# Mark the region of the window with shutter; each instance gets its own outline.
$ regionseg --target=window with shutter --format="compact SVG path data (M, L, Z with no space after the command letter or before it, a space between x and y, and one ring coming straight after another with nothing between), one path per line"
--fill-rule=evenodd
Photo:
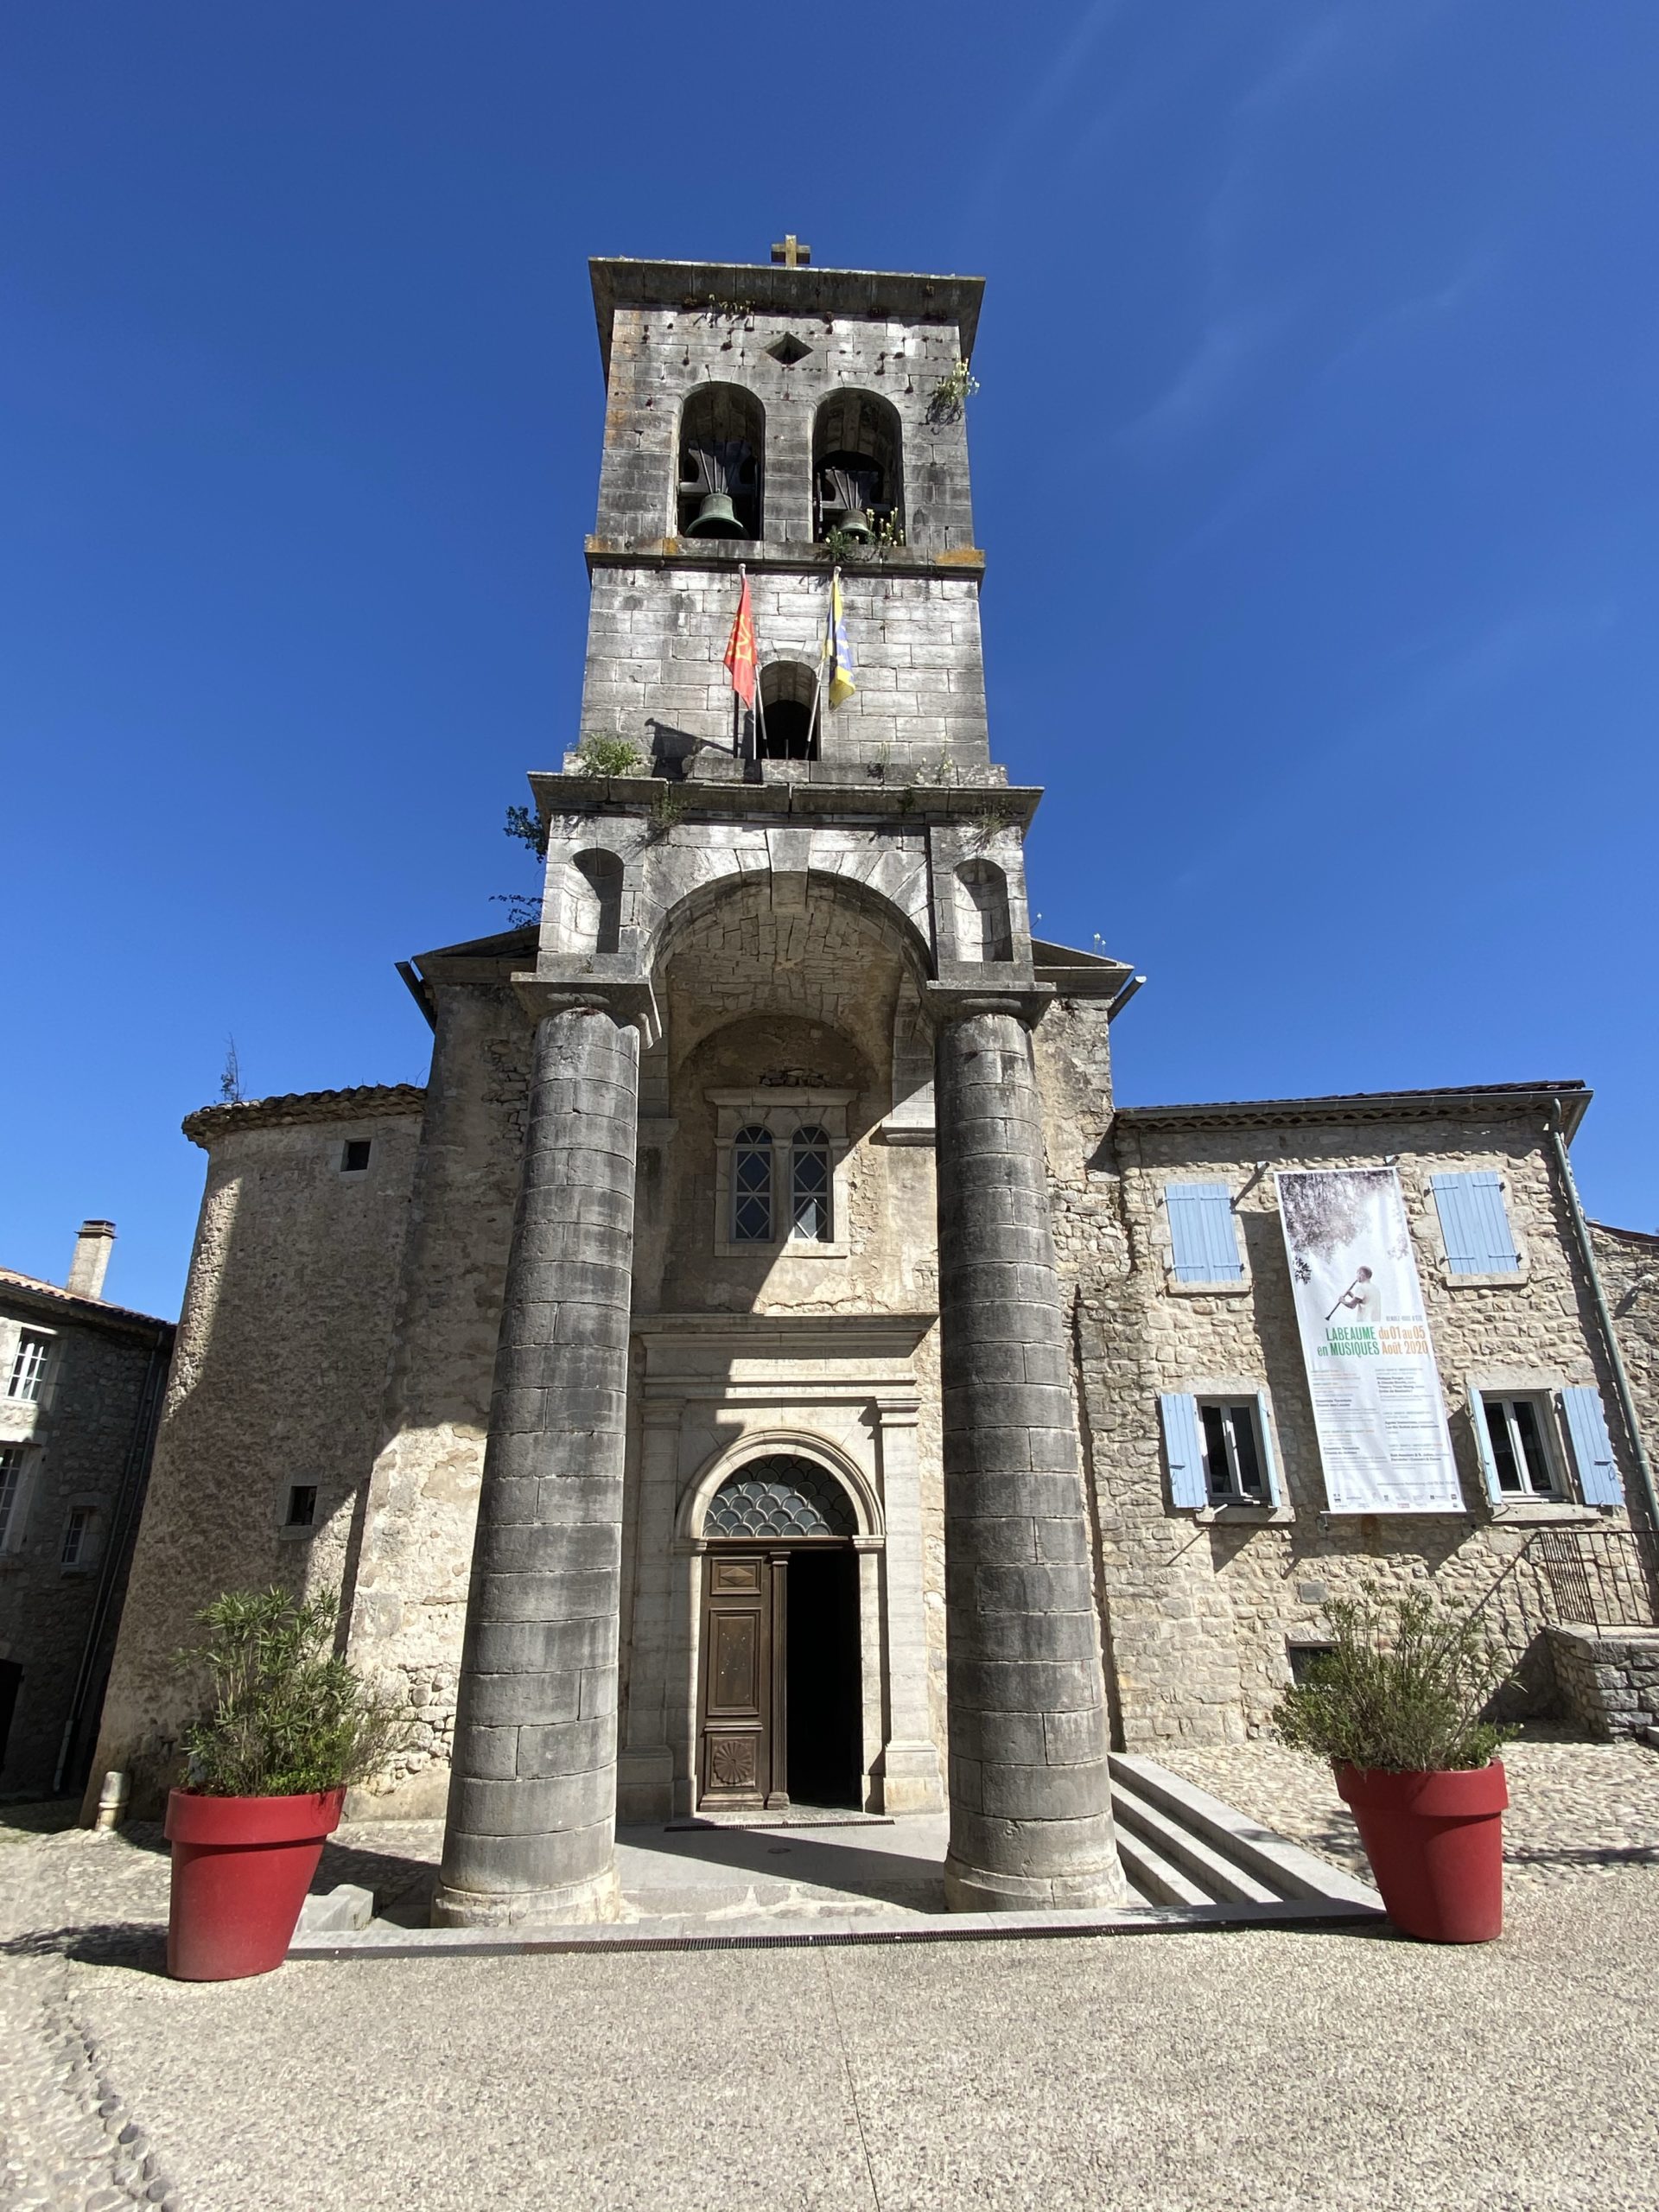
M1521 1265L1507 1211L1501 1178L1494 1170L1434 1175L1430 1179L1449 1270L1452 1277L1516 1274Z
M1170 1479L1171 1503L1177 1509L1202 1508L1207 1502L1206 1475L1199 1432L1197 1401L1188 1394L1161 1394L1159 1403Z
M1174 1275L1179 1283L1216 1283L1242 1281L1245 1274L1229 1187L1223 1182L1173 1183L1166 1186L1165 1198L1170 1228Z
M1623 1484L1617 1468L1599 1392L1593 1387L1564 1388L1560 1394L1567 1428L1583 1503L1592 1505L1618 1505L1624 1503Z

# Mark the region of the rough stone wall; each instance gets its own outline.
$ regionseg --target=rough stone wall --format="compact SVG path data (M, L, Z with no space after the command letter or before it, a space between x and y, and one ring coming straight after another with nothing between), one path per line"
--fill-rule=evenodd
M368 1480L350 1633L351 1656L411 1714L410 1747L357 1810L385 1817L435 1817L443 1811L467 1592L503 1292L526 1125L531 1024L508 986L438 982L434 1062L415 1172L379 1450Z
M1567 1624L1546 1630L1562 1716L1591 1736L1606 1740L1622 1735L1643 1735L1659 1726L1659 1630L1606 1629Z
M763 543L804 547L813 535L812 440L815 415L825 398L849 389L868 392L893 407L901 430L906 534L912 552L937 553L974 545L965 416L931 407L935 389L958 359L959 336L955 323L912 323L759 312L734 318L704 306L692 309L618 308L613 324L596 530L601 542L659 543L676 532L679 429L683 400L702 385L731 383L753 394L766 411ZM813 350L792 366L779 363L765 349L791 334L805 338Z
M0 1771L0 1787L7 1790L50 1790L111 1546L122 1543L121 1512L130 1477L142 1483L143 1466L128 1466L158 1344L163 1359L172 1333L166 1324L134 1327L86 1319L78 1305L48 1315L6 1300L0 1290L0 1388L10 1376L22 1330L50 1331L54 1347L48 1389L41 1402L0 1398L0 1445L22 1445L27 1453L10 1548L0 1555L0 1657L22 1664L22 1680ZM92 1715L119 1615L126 1560L118 1557L112 1602L103 1624L81 1716L83 1738L70 1750L85 1758L85 1726ZM96 1514L95 1531L78 1564L65 1567L61 1557L69 1514L79 1506Z
M580 729L626 735L659 757L680 759L696 744L731 745L733 695L721 660L736 605L739 560L749 563L760 659L817 665L824 633L830 571L813 540L813 426L822 404L842 392L865 393L893 408L899 425L906 547L861 556L845 567L843 590L848 633L857 667L857 696L821 719L821 761L881 766L892 777L984 771L988 755L964 416L931 404L959 352L956 325L755 313L732 315L709 304L693 309L620 308L614 321L596 531L589 639ZM677 537L681 412L687 397L709 384L740 385L765 410L762 538L727 543ZM795 365L782 365L765 349L791 333L812 349Z
M1540 1521L1585 1524L1602 1517L1570 1506L1507 1505L1497 1516L1486 1500L1467 1412L1467 1382L1540 1389L1590 1382L1600 1387L1617 1447L1621 1433L1589 1298L1539 1128L1521 1122L1393 1121L1368 1127L1147 1127L1126 1116L1115 1125L1110 1152L1059 1200L1060 1239L1077 1272L1077 1356L1096 1479L1104 1589L1122 1732L1131 1746L1176 1737L1222 1743L1260 1729L1288 1675L1287 1643L1322 1640L1325 1603L1365 1583L1401 1586L1430 1578L1446 1598L1472 1603L1492 1592L1491 1626L1520 1649L1533 1632L1498 1586L1506 1567ZM1271 1176L1277 1167L1374 1165L1396 1154L1466 1505L1461 1516L1328 1516ZM1265 1389L1285 1499L1283 1511L1175 1512L1169 1508L1156 1401L1160 1390ZM1447 1281L1428 1179L1436 1171L1494 1166L1502 1170L1525 1268L1518 1281L1465 1286ZM1247 1260L1248 1278L1236 1294L1184 1294L1168 1287L1162 1184L1196 1173L1230 1183Z
M1591 1224L1591 1238L1650 1465L1659 1465L1659 1236Z
M152 1803L170 1777L174 1741L193 1694L172 1667L172 1653L192 1640L195 1610L223 1589L280 1586L303 1593L350 1584L359 1510L378 1441L419 1121L419 1094L397 1093L392 1111L344 1107L315 1119L304 1101L218 1109L207 1118L208 1171L177 1344L93 1771L120 1766L135 1772L135 1802ZM315 1484L317 1513L309 1530L285 1532L289 1487ZM368 1138L372 1149L366 1173L340 1173L346 1139Z
M844 613L858 687L854 696L820 717L820 759L827 764L881 768L889 779L983 771L989 761L976 576L905 574L875 560L850 566L842 574ZM683 758L690 741L729 750L733 742L733 692L722 658L737 603L739 581L732 571L604 567L594 573L580 730L626 736L658 758ZM788 660L817 670L824 635L830 581L827 566L815 573L759 571L749 579L761 663Z

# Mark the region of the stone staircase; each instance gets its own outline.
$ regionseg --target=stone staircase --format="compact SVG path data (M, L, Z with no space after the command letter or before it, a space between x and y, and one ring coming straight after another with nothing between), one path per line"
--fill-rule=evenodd
M1277 1908L1300 1902L1380 1909L1378 1895L1369 1885L1288 1841L1142 1755L1115 1753L1110 1758L1113 1807L1120 1854L1127 1879L1141 1904L1163 1907L1231 1906Z

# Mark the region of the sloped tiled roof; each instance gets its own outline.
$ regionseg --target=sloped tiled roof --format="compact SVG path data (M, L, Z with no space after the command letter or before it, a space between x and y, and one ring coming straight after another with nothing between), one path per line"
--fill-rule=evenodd
M372 1117L419 1115L424 1107L424 1086L402 1084L388 1085L368 1085L206 1106L188 1116L181 1125L183 1135L203 1147L238 1129L335 1122L353 1122Z

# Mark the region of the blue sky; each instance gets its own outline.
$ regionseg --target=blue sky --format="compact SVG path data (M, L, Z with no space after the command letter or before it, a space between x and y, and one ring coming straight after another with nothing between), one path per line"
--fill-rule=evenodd
M971 416L995 749L1017 779L1049 787L1030 852L1042 933L1132 958L1152 979L1116 1032L1119 1096L1135 1103L1582 1075L1599 1094L1574 1156L1593 1213L1653 1228L1655 755L1659 10L1637 0L1095 0L1095 5L683 9L285 0L280 8L86 0L9 10L0 40L0 702L8 969L0 1258L60 1280L83 1214L120 1224L109 1295L170 1314L181 1292L202 1168L178 1121L213 1095L232 1033L251 1095L423 1077L429 1037L391 963L500 924L491 894L524 886L501 814L573 734L602 397L584 263L589 252L756 260L791 227L828 264L977 270L989 280Z

